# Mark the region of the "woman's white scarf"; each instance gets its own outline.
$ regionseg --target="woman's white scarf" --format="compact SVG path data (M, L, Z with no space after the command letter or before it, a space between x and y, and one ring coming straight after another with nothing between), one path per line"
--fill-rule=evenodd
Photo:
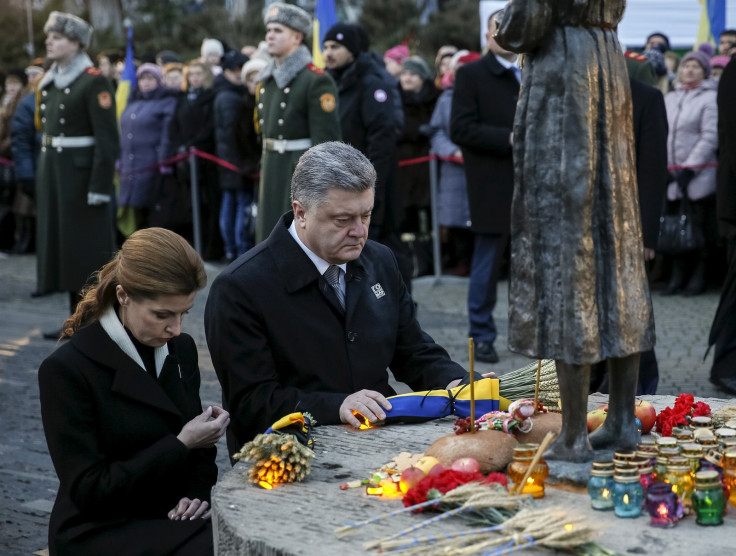
M114 342L120 347L122 351L137 363L143 370L147 372L142 359L119 319L116 313L114 306L110 306L99 319L100 324L111 339ZM156 371L156 375L159 376L165 360L169 353L167 343L160 347L154 349L154 355Z

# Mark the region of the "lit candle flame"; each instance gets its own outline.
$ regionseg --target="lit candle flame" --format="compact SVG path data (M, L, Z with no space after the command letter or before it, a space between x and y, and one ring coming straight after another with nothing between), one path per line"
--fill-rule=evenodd
M381 495L383 492L383 487L381 486L374 486L372 487L370 486L366 488L366 494L371 495Z
M534 484L534 479L531 477L530 476L527 480L527 484Z
M624 494L623 499L623 503L627 505L629 504L629 498L628 494Z
M568 523L564 525L565 530L568 531L572 531L573 529L573 525L572 523Z
M369 419L360 413L356 411L353 411L353 414L361 423L359 427L359 430L363 430L375 428L370 422Z
M265 489L269 490L273 488L273 485L270 483L266 481L259 481L258 485Z
M665 504L660 504L657 509L657 513L661 516L664 517L668 516L669 512Z
M601 493L602 498L606 499L610 497L611 493L608 489L603 489Z

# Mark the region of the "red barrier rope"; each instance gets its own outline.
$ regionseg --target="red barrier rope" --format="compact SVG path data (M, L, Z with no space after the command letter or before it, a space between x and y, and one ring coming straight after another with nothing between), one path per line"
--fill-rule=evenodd
M235 172L239 173L243 173L239 168L232 164L209 153L204 152L197 149L191 146L190 152L194 153L195 155L200 157L211 161L216 163L223 167Z
M14 167L14 162L11 160L7 159L3 157L0 157L0 165L2 165L10 167Z

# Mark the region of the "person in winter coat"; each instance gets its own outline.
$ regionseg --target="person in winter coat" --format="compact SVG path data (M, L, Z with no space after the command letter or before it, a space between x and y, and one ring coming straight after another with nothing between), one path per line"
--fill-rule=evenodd
M213 541L209 499L218 474L215 445L229 424L229 412L213 406L202 412L197 348L191 336L181 333L181 323L207 279L201 258L181 236L161 228L151 228L134 232L111 261L102 268L85 292L73 316L64 323L63 335L71 339L42 362L38 375L42 422L51 458L60 482L49 523L49 551L52 556L141 555L213 555Z
M132 209L135 216L135 230L148 226L149 214L156 200L160 175L173 173L172 167L158 165L168 157L170 152L168 128L176 106L178 92L162 86L162 73L160 67L152 63L141 64L136 73L138 84L137 89L133 92L121 116L120 125L121 134L120 181L118 204L123 209Z
M462 160L462 149L450 139L452 103L454 91L454 73L464 64L480 59L478 54L462 50L450 56L450 62L444 74L445 89L438 99L430 123L432 132L431 141L432 152L440 157L447 158L451 157L456 160L439 160L439 171L438 196L437 202L439 223L445 248L447 264L455 275L469 276L473 239L473 235L469 228L471 221L465 172Z
M40 82L35 115L36 126L43 132L36 184L37 222L36 232L38 293L69 292L70 313L74 312L79 293L92 273L108 261L115 248L115 236L113 206L115 161L119 153L119 138L114 95L110 81L95 68L84 49L91 39L92 29L87 22L71 14L52 11L44 27L46 35L46 59L53 63ZM45 338L58 340L60 329L43 333Z
M429 124L439 93L433 82L429 68L423 60L417 57L410 57L404 60L400 77L401 94L404 113L404 128L398 143L397 153L399 162L428 156L430 147ZM409 232L426 236L431 229L430 212L429 163L425 161L399 167L396 180L399 190L399 198L402 199L403 213L401 228L402 232ZM417 253L418 267L414 269L417 276L431 272L431 260Z
M2 106L0 106L0 160L0 200L0 221L4 221L5 214L9 219L10 209L14 204L16 196L16 179L12 160L13 156L11 141L11 124L18 106L24 94L23 90L27 83L27 78L22 69L14 69L9 72L5 79L5 92L2 97ZM15 228L11 225L1 225L0 230L0 249L11 249L15 239Z
M672 176L667 193L669 211L679 211L680 199L686 194L692 203L695 224L703 231L706 241L704 247L695 252L672 256L672 269L670 279L663 294L670 295L680 292L684 295L697 295L705 289L707 254L717 237L717 224L715 207L718 110L716 98L716 82L708 79L710 70L709 57L699 49L685 55L680 65L677 88L665 96L665 102L669 127L667 147L668 161Z
M169 140L173 155L186 152L192 147L210 154L215 154L214 123L213 111L215 94L212 88L214 78L209 64L196 59L187 63L184 69L185 94L178 97L176 106L169 127ZM213 162L197 157L197 172L199 185L203 255L204 260L216 260L222 256L222 242L219 230L219 216L221 192L217 183L217 169ZM176 177L181 191L189 191L191 179L189 161L185 159L176 164Z
M35 208L36 174L37 162L41 146L41 135L35 126L34 120L36 97L35 88L42 76L41 72L29 78L30 92L26 93L20 101L11 122L11 146L13 154L15 177L18 187L15 200L14 209L16 223L15 240L12 251L19 254L31 252L34 245L36 206Z
M398 228L401 212L397 197L396 170L396 144L399 132L403 125L398 123L395 108L397 99L401 108L398 85L391 76L387 76L381 71L370 53L362 50L362 43L369 41L366 33L363 41L360 33L365 33L360 26L338 22L326 31L323 41L323 53L327 70L336 82L338 93L338 108L343 141L357 148L370 160L377 172L374 203L368 237L391 248L396 258L407 288L411 290L413 267L410 250L401 242Z
M222 73L216 77L213 88L215 92L214 111L216 151L217 157L236 167L237 171L218 165L218 180L222 195L219 219L220 229L225 249L225 257L230 262L244 253L253 242L249 235L253 190L252 183L243 176L244 160L238 147L237 130L237 122L243 109L244 99L247 90L242 83L241 71L244 64L248 61L248 57L236 51L230 51L222 57Z

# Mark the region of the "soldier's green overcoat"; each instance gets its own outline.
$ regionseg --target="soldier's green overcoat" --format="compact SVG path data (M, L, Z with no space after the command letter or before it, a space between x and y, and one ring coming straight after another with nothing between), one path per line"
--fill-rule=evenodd
M291 178L299 158L306 150L280 152L265 149L266 139L310 139L312 144L341 139L336 86L331 77L311 64L311 56L306 48L301 48L290 57L277 69L270 64L260 76L267 76L259 83L257 92L256 121L264 142L258 202L258 214L256 224L256 241L260 242L268 236L283 213L291 209L290 196Z
M88 193L109 196L110 201L114 200L113 176L119 145L114 96L110 81L93 68L88 56L82 53L62 72L57 73L51 70L40 84L37 102L37 124L47 137L94 137L94 145L83 147L62 147L42 146L39 158L37 181L37 275L39 292L80 291L91 274L109 261L115 249L113 202L92 206L88 204Z

